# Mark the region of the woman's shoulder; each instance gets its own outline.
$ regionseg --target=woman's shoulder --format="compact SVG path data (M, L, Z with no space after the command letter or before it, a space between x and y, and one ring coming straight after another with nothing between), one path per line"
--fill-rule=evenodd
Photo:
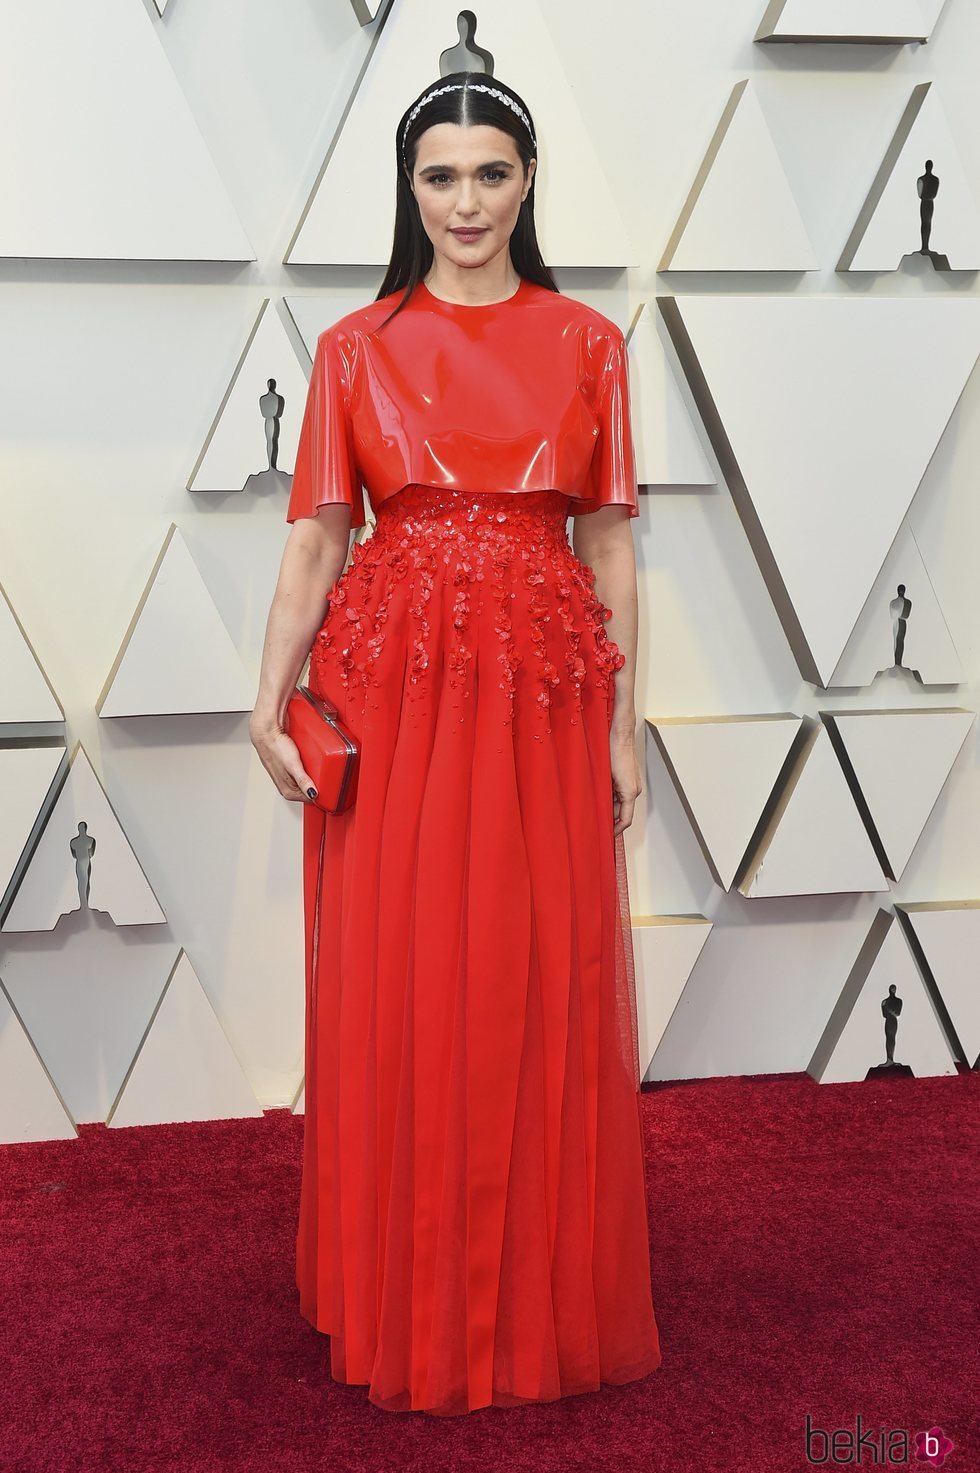
M564 329L570 326L579 328L591 345L611 341L624 341L624 335L618 325L595 307L565 293L529 283L528 304L549 315Z
M398 291L383 298L372 301L345 314L318 333L317 343L322 344L334 339L348 339L359 334L371 334L397 304L402 292Z

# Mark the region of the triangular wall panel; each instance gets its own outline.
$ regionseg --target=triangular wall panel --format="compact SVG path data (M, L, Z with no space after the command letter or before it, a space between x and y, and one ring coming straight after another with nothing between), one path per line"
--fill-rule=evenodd
M980 954L980 899L898 905L896 912L910 943L919 949L964 1053L965 1062L972 1067L980 1067L980 981L976 962Z
M883 1003L889 1011L901 1004L893 1050L894 1066L903 1066L917 1078L956 1074L956 1061L940 1018L893 914L879 910L806 1070L821 1083L864 1081L871 1069L880 1070L888 1065Z
M966 680L964 669L934 587L908 519L899 530L846 647L827 685L834 687L859 687L871 685L880 674L906 672L923 686L956 684Z
M144 5L128 0L94 0L81 6L73 0L44 0L44 4L5 5L3 43L0 49L0 129L10 145L0 152L0 257L131 260L250 261L256 257Z
M76 1124L103 1123L139 1047L179 948L166 925L143 929L135 940L130 932L116 929L107 918L76 913L61 918L55 931L31 944L11 946L4 962L3 978L8 994L68 1113Z
M73 752L67 777L52 807L0 929L5 933L53 930L62 916L84 907L107 914L115 925L155 924L167 919L80 742Z
M185 952L181 950L130 1070L105 1123L115 1127L194 1121L261 1117L263 1111Z
M77 1129L2 986L0 986L0 1145L77 1138Z
M820 268L753 85L745 79L735 86L657 270L662 271L806 271Z
M714 486L716 481L673 367L669 337L654 305L644 304L638 311L627 338L630 386L631 418L639 485L683 485Z
M880 859L891 879L900 880L976 717L975 711L932 707L906 710L855 710L820 713L839 740L842 758Z
M770 715L739 717L647 719L716 882L727 890L734 880L802 724L802 718L787 712Z
M800 670L806 679L823 687L832 675L919 484L975 364L980 346L980 301L821 296L691 296L658 298L703 420Z
M64 713L6 593L0 585L0 670L4 674L0 686L0 726L6 723L64 722Z
M807 744L801 749L751 857L745 874L737 889L748 898L797 895L888 891L888 880L879 863L825 729L818 726L811 730Z
M755 38L759 41L816 42L852 42L889 45L927 41L945 0L771 0Z
M192 491L242 491L249 478L272 471L292 475L306 399L308 371L304 373L277 311L264 300L187 486Z
M980 215L972 183L958 151L954 136L933 83L923 82L914 89L836 269L840 270L888 272L901 268L904 257L922 255L921 209L917 180L927 175L926 160L932 163L932 175L938 185L926 248L936 269L976 271L980 266Z
M62 738L29 745L18 742L0 742L0 919L34 844L43 827L46 813L67 773L68 761L66 746Z
M657 1069L656 1052L675 1010L683 1005L682 995L712 928L712 923L701 914L633 917L632 936L636 970L637 1023L641 1076L645 1081L664 1077Z
M365 26L370 25L376 18L381 8L383 0L351 0L355 15L360 25Z
M254 685L177 526L172 524L95 709L103 717L252 711L255 697Z

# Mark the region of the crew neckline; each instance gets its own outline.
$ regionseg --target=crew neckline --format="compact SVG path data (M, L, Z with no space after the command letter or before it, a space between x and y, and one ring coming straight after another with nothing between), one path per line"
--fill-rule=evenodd
M423 279L419 280L418 285L428 300L450 310L460 310L464 312L486 311L509 305L524 295L528 284L527 278L521 277L517 289L508 297L492 303L465 303L452 301L438 297L429 289Z

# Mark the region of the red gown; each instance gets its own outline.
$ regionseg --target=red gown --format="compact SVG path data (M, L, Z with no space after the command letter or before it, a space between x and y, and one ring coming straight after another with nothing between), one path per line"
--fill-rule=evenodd
M545 1401L643 1377L662 1361L651 1295L629 905L622 835L614 840L609 740L615 673L625 658L607 635L591 569L572 553L566 517L616 502L638 515L625 342L617 326L589 306L523 279L514 297L485 307L444 302L419 284L403 310L381 329L402 291L348 315L319 335L287 513L289 522L333 501L351 505L353 526L363 526L366 487L376 523L335 583L311 652L309 685L332 699L362 747L356 800L342 816L303 807L306 953L305 1127L296 1265L301 1314L330 1338L330 1374L365 1386L377 1407L452 1415L485 1406Z

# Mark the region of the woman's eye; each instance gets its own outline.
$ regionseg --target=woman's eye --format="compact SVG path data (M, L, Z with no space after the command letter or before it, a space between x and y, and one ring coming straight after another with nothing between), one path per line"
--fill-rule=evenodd
M490 169L485 171L482 177L492 183L498 183L506 178L504 171L497 169ZM434 174L429 176L429 182L438 187L442 187L442 181L451 180L451 176L445 173Z

